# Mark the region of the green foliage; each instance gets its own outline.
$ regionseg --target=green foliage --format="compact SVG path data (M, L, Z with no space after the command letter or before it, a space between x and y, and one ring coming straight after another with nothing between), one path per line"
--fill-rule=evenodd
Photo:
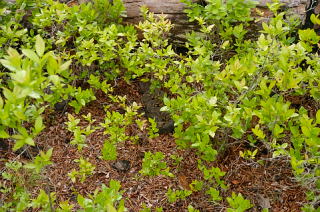
M83 159L82 157L79 159L75 159L74 161L78 163L79 163L79 170L77 170L73 169L68 175L73 183L75 183L77 179L78 178L79 178L81 183L82 183L86 180L87 176L88 176L92 175L95 169L95 166L90 163L88 159Z
M303 30L298 30L300 42L303 47L309 52L313 51L312 50L312 46L313 46L319 42L320 38L313 29L307 29Z
M30 207L35 208L49 208L49 203L47 195L42 189L36 199L31 199L31 196L28 190L36 186L37 181L42 178L39 171L42 171L43 167L52 164L50 159L52 152L52 148L45 153L41 152L39 157L38 155L32 163L28 163L24 165L20 162L15 161L9 162L5 164L7 170L2 173L2 178L13 184L11 187L6 187L4 184L0 192L6 196L3 196L12 200L7 202L0 206L0 210L7 211L12 211L10 210L19 211L23 211ZM52 193L52 198L50 199L54 199L54 193Z
M17 187L17 188L14 192L14 193L13 197L11 201L0 206L0 209L4 211L12 210L17 211L23 211L28 208L28 207L30 200L30 196L29 192L25 189L21 187Z
M40 172L44 167L52 164L52 162L50 160L52 155L53 149L51 148L45 153L41 151L40 154L41 155L36 156L33 162L25 165L25 168L33 169L36 173L40 173Z
M174 161L173 164L173 165L177 165L176 166L180 164L183 159L183 157L176 155L170 155L170 158Z
M232 196L227 198L228 204L232 207L227 209L228 212L243 212L251 208L252 206L252 205L249 200L244 199L242 195L240 193L237 195L234 193L232 193Z
M167 163L162 160L166 157L165 156L162 152L157 152L153 154L150 152L145 152L145 153L142 164L142 168L140 171L141 174L149 176L166 175L164 176L174 177L174 175L173 174L169 172L169 167L167 167Z
M53 192L48 195L45 191L41 189L36 199L33 199L31 204L32 206L32 208L36 209L40 208L45 211L47 211L52 210L52 202L54 202L56 198L55 195L55 193ZM49 196L50 194L50 198Z
M104 81L100 82L100 77L96 76L93 74L91 74L88 81L87 81L90 85L92 87L98 90L101 89L104 93L108 94L108 93L113 90L112 89L110 86L110 84L107 84L107 80L102 80Z
M152 212L151 208L149 208L145 205L141 206L144 208L138 212ZM155 210L157 212L163 212L163 211L162 207L156 207Z
M205 6L200 5L190 0L183 0L181 1L187 5L187 9L183 10L187 13L190 21L197 21L201 27L201 32L204 33L204 42L199 40L205 44L203 47L211 45L210 51L215 45L209 44L218 41L217 43L221 42L219 45L223 46L223 50L220 54L225 50L229 43L235 41L235 46L244 46L247 44L243 43L244 36L248 31L243 27L248 25L249 20L250 21L254 19L250 16L252 8L254 8L257 2L252 0L245 1L239 0L228 1L218 0L207 0ZM200 50L205 52L205 47ZM209 39L209 43L207 42Z
M192 193L192 191L188 190L173 190L170 188L169 188L166 194L167 197L169 202L172 203L176 202L178 200L185 200L186 198L187 197L191 195Z
M227 24L237 22L246 22L252 20L250 16L251 11L250 10L255 7L256 2L251 0L247 1L236 0L232 1L210 0L206 1L206 6L202 6L198 4L193 3L189 0L182 0L189 8L185 10L189 17L191 21L195 20L201 17L202 18L209 22L223 21Z
M70 7L58 1L48 0L19 0L14 4L0 3L0 138L12 141L14 151L30 145L35 146L36 137L45 129L47 113L51 113L50 107L64 100L73 108L76 114L81 114L83 108L96 99L95 94L103 91L106 99L104 121L100 123L89 114L80 116L68 114L67 129L74 134L71 143L81 150L87 146L86 138L100 128L107 137L101 150L103 160L117 160L117 143L122 142L136 142L141 133L148 132L149 139L159 136L155 119L146 119L139 114L139 105L128 98L113 93L119 79L124 79L128 84L139 80L151 82L152 86L168 91L163 100L165 106L160 110L169 112L174 121L175 131L173 135L179 148L191 148L199 157L198 168L203 174L203 180L193 180L189 190L168 190L167 195L169 202L184 199L192 193L204 190L215 205L223 200L223 191L229 189L223 179L226 173L219 168L210 165L230 142L249 142L253 149L245 149L238 154L245 159L259 159L257 143L268 146L274 158L283 155L290 158L291 166L296 179L309 190L307 194L308 204L301 210L316 211L313 207L319 200L319 156L320 112L291 99L303 99L318 104L320 97L320 59L315 50L319 45L320 37L313 29L296 30L300 23L285 12L279 12L281 5L279 0L267 5L274 16L267 22L262 22L262 31L253 33L250 25L253 18L249 15L257 2L252 0L207 0L205 6L186 0L186 12L190 20L198 22L200 32L191 32L185 35L187 51L185 55L175 53L168 40L173 24L163 16L156 16L143 6L141 13L144 19L137 27L143 38L138 40L138 33L133 26L121 24L125 9L121 0L108 1L98 0ZM50 160L54 149L41 153L28 163L8 162L2 176L5 180L12 182L12 186L2 186L0 191L8 195L8 200L1 206L4 211L22 211L31 209L49 211L53 205L57 211L72 211L75 206L66 201L55 204L55 194L40 190L39 195L30 197L28 186L30 179L40 178L45 166L52 164ZM110 189L104 185L88 198L78 195L78 203L84 211L124 211L124 203L121 199L120 183L110 180ZM140 174L150 176L162 175L173 177L165 161L165 154L145 152ZM83 183L88 176L94 173L95 166L82 157L74 162L79 163L79 169L70 171L69 176L73 182L79 181ZM244 211L252 207L249 200L233 193L227 200L230 206L227 211ZM171 155L171 159L177 168L185 158ZM312 14L311 19L314 24L320 24L319 17ZM198 211L190 205L187 211ZM122 111L114 111L115 106Z
M81 108L85 106L85 105L91 101L96 99L92 90L93 89L90 89L82 90L81 87L77 87L79 88L72 88L72 91L69 91L71 95L69 95L75 98L75 99L70 102L69 101L69 105L73 107L75 109L75 113L78 114L80 112Z
M258 149L253 150L255 151L245 150L244 152L240 151L239 153L242 158L247 159L255 159L255 157L258 151Z
M163 37L166 33L170 33L169 32L172 27L172 26L169 20L164 18L166 17L161 15L157 21L153 13L149 12L147 8L142 6L141 10L142 14L145 19L146 20L138 25L140 26L138 26L143 32L144 41L150 42L152 46L153 47L158 48L156 47L167 46L169 42L165 39L163 39Z
M195 208L191 205L188 205L188 212L200 212L200 210L194 209Z
M210 145L210 138L214 137L217 128L216 124L220 122L219 119L221 113L215 109L216 103L216 97L208 98L206 94L200 94L187 99L187 97L179 97L176 99L164 99L164 103L166 104L166 108L170 108L169 111L180 110L180 108L186 109L179 115L173 115L174 122L180 124L175 128L175 133L178 139L177 144L184 148L191 146L191 147L195 148L200 151L203 155L202 157L204 160L213 161L217 155L217 151L213 149ZM190 127L183 131L183 123L190 123Z
M212 167L211 169L207 169L206 166L201 164L201 161L197 161L199 162L198 167L199 169L203 171L205 181L206 180L207 180L212 183L216 183L219 186L224 189L227 189L227 186L226 186L224 181L220 179L227 173L222 171L221 171L219 167Z
M117 158L117 150L116 145L110 142L106 141L105 140L102 150L102 158L105 160L116 160Z
M68 114L68 122L66 122L67 128L70 132L73 132L74 136L70 143L74 145L77 145L78 150L82 150L82 148L87 146L86 141L86 136L87 136L94 132L97 129L93 129L91 123L85 128L81 128L81 127L77 125L80 123L80 119L75 119L74 115ZM89 123L90 121L90 116L88 113L87 117L85 116L86 119L89 119Z
M79 194L77 197L77 201L82 209L84 210L79 210L82 211L97 211L102 212L108 210L106 211L115 212L122 212L126 211L123 200L121 200L122 196L122 192L120 191L119 191L121 186L119 181L111 180L108 187L102 183L101 190L100 192L97 188L95 191L93 195L89 195L89 198L86 198Z
M9 48L7 52L9 55L0 60L1 64L8 69L8 72L3 72L3 75L9 77L10 80L0 85L0 87L3 97L0 97L0 113L3 118L0 122L0 134L1 138L12 138L16 141L13 149L16 150L27 144L30 145L34 145L34 141L33 138L41 132L44 127L42 121L41 114L45 109L40 105L45 101L51 98L52 95L46 94L43 90L50 85L57 88L61 87L61 81L63 81L61 74L68 69L68 63L62 63L60 59L55 57L51 52L44 53L44 42L42 38L37 35L35 47L36 51L28 49L22 49L23 55L20 55L16 50ZM5 130L9 128L16 129L17 133L10 136ZM34 128L27 129L23 126L27 123L34 124ZM49 71L44 71L45 67Z
M154 138L160 135L158 133L159 129L157 128L157 124L155 120L151 118L148 119L148 120L150 123L151 124L149 128L149 136L150 138Z
M59 208L57 208L57 211L60 212L71 212L74 206L70 204L69 203L68 201L64 201L59 204Z
M119 112L111 112L107 111L106 113L105 122L100 125L104 128L105 128L105 134L109 134L110 135L109 139L110 141L115 143L123 141L124 141L129 138L128 137L125 132L125 126L130 122L124 114L120 114Z
M267 143L273 148L273 156L276 157L282 154L290 156L292 165L300 180L306 182L315 182L315 174L306 174L305 167L311 157L314 165L317 156L318 130L313 120L307 114L303 114L292 106L284 97L289 96L309 95L318 101L318 80L316 80L319 58L311 55L311 50L318 41L318 37L311 29L299 32L299 39L294 43L296 38L291 36L297 26L297 21L283 21L285 13L278 13L279 4L275 3L269 6L276 16L267 23L263 23L263 31L256 41L248 41L245 46L231 43L229 41L231 35L239 38L239 41L246 38L241 27L234 31L235 27L223 25L219 30L223 45L216 45L217 38L211 40L213 27L211 22L200 17L205 7L188 2L187 6L191 8L188 15L198 21L202 27L203 39L199 39L199 34L194 33L189 35L187 46L192 59L181 61L179 65L179 76L191 84L180 82L169 90L179 95L175 98L164 98L165 107L161 110L170 112L175 122L175 135L178 145L185 148L194 147L201 153L202 159L212 161L221 149L213 149L211 144L223 147L224 139L232 138L239 139L243 137L245 132L250 132L248 139L252 145L256 142L255 138ZM231 45L236 45L238 54L228 60L222 69L219 61L213 61L209 58L221 53ZM217 20L224 15L223 8L216 0L213 7ZM207 179L212 179L213 175L219 176L219 172L213 174L206 168L201 168L204 172ZM245 157L254 157L256 153L247 150L241 154ZM167 82L178 77L173 74L169 74ZM258 121L253 127L251 122L253 117L257 117ZM291 137L293 148L286 142ZM306 60L307 69L300 65ZM302 152L307 149L308 156L303 156ZM219 139L215 139L216 133L220 135Z
M204 185L204 182L203 181L193 180L191 184L190 185L191 190L194 191L201 191Z
M276 124L280 125L286 123L289 119L297 116L297 115L294 110L295 109L289 109L290 103L284 103L282 99L283 98L270 98L266 101L261 101L261 106L262 108L258 111L254 111L254 114L258 116L260 119L259 123L264 124L266 124L269 128L270 130L275 128ZM259 134L261 134L260 137L263 136L262 134L257 132ZM258 132L258 127L257 130Z
M116 22L120 22L123 20L119 17L125 17L125 8L123 2L120 0L109 1L99 0L94 0L93 2L93 6L94 10L96 13L96 18L98 18L98 22L101 23L105 23L109 21Z
M221 195L220 197L220 192L216 189L212 187L210 187L209 190L208 190L205 192L211 196L211 200L214 202L217 202L222 200Z

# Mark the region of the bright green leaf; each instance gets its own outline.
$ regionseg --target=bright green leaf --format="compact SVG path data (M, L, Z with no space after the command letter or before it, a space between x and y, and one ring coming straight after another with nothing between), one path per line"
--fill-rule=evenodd
M40 61L39 57L38 56L34 51L28 49L24 49L22 50L23 54L36 63L39 63Z
M320 124L320 110L318 110L316 114L316 123L319 124ZM0 106L0 108L1 108L1 107Z
M263 139L265 138L265 135L262 130L261 130L259 125L256 125L255 128L252 128L252 131L258 138Z
M63 71L68 69L72 61L73 60L70 60L66 62L60 66L60 70Z
M25 143L29 145L34 146L35 145L34 141L31 137L27 137L25 140Z
M0 138L8 138L11 136L3 129L1 130L0 131ZM1 142L1 141L0 140L0 142Z
M38 116L35 122L35 133L37 134L41 132L44 128L43 121L41 116Z
M45 49L45 43L43 39L42 39L40 35L37 35L36 38L35 48L38 55L38 56L42 57L44 53Z

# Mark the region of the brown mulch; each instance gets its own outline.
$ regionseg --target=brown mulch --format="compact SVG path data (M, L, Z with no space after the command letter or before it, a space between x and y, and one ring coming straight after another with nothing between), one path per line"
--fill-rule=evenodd
M239 156L239 151L244 151L243 144L239 144L237 145L231 145L225 154L227 157L223 158L221 162L218 162L218 166L227 173L224 177L225 181L229 184L228 196L231 196L231 192L240 193L251 201L256 206L249 211L260 211L263 206L269 205L272 211L282 212L289 211L301 211L300 209L306 201L305 189L296 182L293 175L289 159L285 157L275 158L273 160L270 153L257 155L256 159L252 160L248 160L244 159ZM257 162L259 159L260 163Z
M120 181L126 208L130 211L140 211L143 205L154 208L162 207L164 211L187 211L188 204L201 211L226 211L228 204L225 200L218 204L214 204L210 201L210 197L204 192L195 192L184 200L180 200L175 203L169 203L166 197L166 193L169 188L175 190L188 188L188 184L195 180L203 180L203 174L197 167L199 157L193 149L179 149L175 143L175 139L172 134L165 134L153 139L144 139L140 142L130 141L119 143L117 151L119 160L125 160L130 161L130 169L126 171L118 171L112 167L112 163L101 159L101 149L108 136L103 134L103 129L98 130L86 138L88 146L79 152L76 147L69 143L73 136L66 128L67 112L71 113L78 118L90 112L97 123L103 122L105 114L104 109L105 104L112 104L105 94L97 92L97 99L88 105L77 115L73 114L71 109L67 108L66 113L59 113L47 111L45 115L47 128L36 138L37 145L46 150L50 148L54 149L52 157L53 164L48 167L44 173L46 178L35 185L33 195L41 188L45 190L48 186L51 192L56 192L57 202L67 200L71 203L76 203L76 191L83 195L91 194L103 184L109 185L111 179ZM270 204L271 211L292 211L300 211L300 207L306 202L305 191L294 179L288 158L279 158L271 159L270 153L263 154L259 153L255 160L245 160L239 156L239 151L245 149L242 143L230 141L222 157L217 160L214 164L227 173L223 178L228 186L227 191L220 191L223 197L231 196L232 192L241 193L256 206L249 211L261 211L261 207ZM143 156L146 151L157 152L163 152L170 170L176 177L172 178L163 176L145 177L140 174ZM96 167L94 175L88 177L84 183L72 183L67 174L73 169L78 169L77 164L73 161L81 156L88 159ZM115 86L114 94L127 95L129 104L135 101L139 104L139 93L135 84L129 85L123 81L119 81ZM11 151L12 143L5 147L0 148L1 157L0 164L1 170L7 160L16 158L20 160L27 161L25 157ZM179 165L173 165L173 161L169 156L176 155L184 157ZM112 109L116 110L120 108L116 105L112 105ZM136 129L133 127L129 132L134 134ZM86 122L82 119L80 125L85 126ZM0 193L0 200L5 197ZM257 163L258 159L264 163ZM0 178L0 182L4 179Z

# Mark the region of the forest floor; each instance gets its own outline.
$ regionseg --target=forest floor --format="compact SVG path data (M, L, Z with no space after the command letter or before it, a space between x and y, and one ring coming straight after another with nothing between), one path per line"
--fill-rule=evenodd
M0 149L1 158L0 163L0 170L3 170L5 162L11 160L28 161L41 150L54 149L52 159L53 165L48 166L44 172L45 178L40 181L29 182L35 196L40 189L49 190L56 193L58 202L67 200L71 203L76 203L76 194L72 191L77 191L83 195L91 194L103 184L107 185L111 179L120 181L126 208L130 211L141 211L143 204L147 207L162 207L164 211L185 211L189 204L201 211L225 211L229 204L224 200L218 204L211 203L209 195L204 192L195 192L185 199L172 204L168 202L166 195L167 189L190 189L189 184L194 180L203 180L203 174L197 167L197 161L200 157L191 149L179 149L175 143L175 139L172 133L165 133L154 139L147 138L147 131L141 138L139 142L126 141L118 144L117 150L118 156L117 161L109 162L100 158L103 143L107 136L103 134L103 130L98 130L87 137L87 146L80 153L75 146L69 143L72 138L72 134L67 129L65 122L68 122L67 112L81 119L81 115L91 113L96 125L104 121L105 114L104 105L112 104L103 92L96 93L97 99L81 110L80 114L74 114L73 110L67 106L64 111L47 110L44 115L46 127L36 139L37 146L26 149L22 152L12 152L12 142L2 143ZM220 194L224 197L231 196L231 192L241 193L256 206L249 211L261 211L261 208L270 208L270 211L281 212L291 212L300 211L300 207L306 202L305 189L294 180L289 159L284 157L272 159L272 153L265 147L261 146L258 154L254 160L246 160L239 156L239 151L249 148L244 143L230 139L214 164L227 174L223 178L228 186L227 190ZM167 163L175 177L158 176L154 177L141 176L140 172L144 155L148 151L165 153ZM94 174L88 177L84 183L77 182L73 184L67 174L73 169L77 169L77 164L73 161L81 156L86 157L96 168ZM142 105L140 88L137 83L128 84L120 79L115 85L113 95L126 95L128 103L136 102ZM129 162L129 167L125 171L117 169L115 163L121 161ZM177 166L169 155L180 155L183 159ZM136 133L136 127L126 129L128 135ZM116 104L110 108L115 111L121 110ZM80 125L86 126L86 121L81 121ZM4 195L0 193L0 199L5 199ZM257 163L259 159L263 163Z

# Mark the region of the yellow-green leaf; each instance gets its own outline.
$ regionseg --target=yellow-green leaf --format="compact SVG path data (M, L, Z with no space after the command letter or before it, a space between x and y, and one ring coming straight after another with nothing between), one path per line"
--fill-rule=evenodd
M22 52L23 54L33 61L37 63L41 62L40 61L40 60L37 54L33 51L29 49L23 49Z
M41 116L38 116L35 122L35 131L37 134L41 132L44 128L43 121Z
M60 66L60 70L63 71L68 69L72 61L70 60L66 62Z
M3 107L4 102L3 101L2 97L0 95L0 109L4 108Z
M35 145L34 141L31 137L27 137L25 140L25 143L30 145L33 146Z
M13 151L15 151L23 147L25 144L24 140L20 139L22 140L17 140L14 145L13 147Z
M255 128L252 128L252 131L258 138L263 139L265 138L265 135L262 130L261 130L259 125L256 125Z
M39 36L41 35L37 35L36 38L35 48L38 55L41 57L43 56L45 49L45 44L44 40Z
M11 136L3 129L1 129L0 132L0 138L8 138ZM0 142L1 142L1 141L0 140Z
M117 212L117 211L111 204L107 204L107 211L110 212Z
M320 124L320 110L318 110L316 114L316 123L319 124Z

